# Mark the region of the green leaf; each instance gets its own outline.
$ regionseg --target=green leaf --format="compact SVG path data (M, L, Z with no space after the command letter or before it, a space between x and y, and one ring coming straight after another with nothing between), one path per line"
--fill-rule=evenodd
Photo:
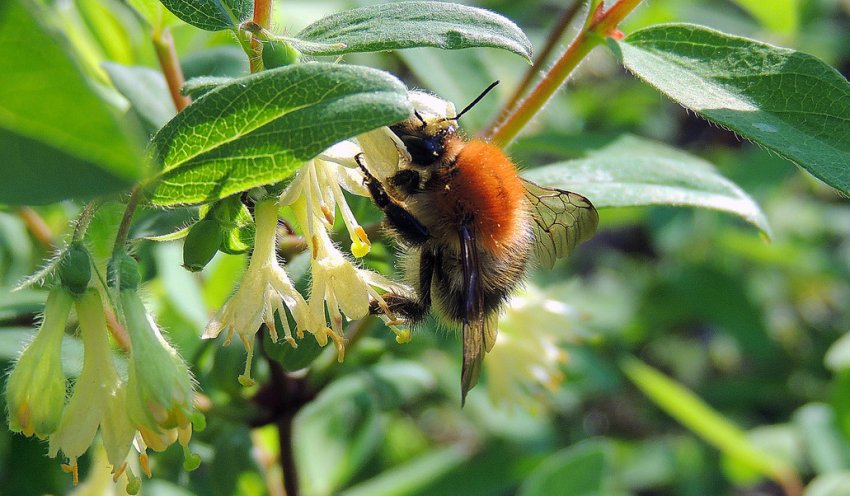
M850 471L844 471L840 472L830 473L820 475L812 480L806 488L804 496L850 496Z
M126 66L106 61L102 66L109 76L118 91L129 100L134 110L149 124L155 129L159 129L167 123L177 112L168 90L167 84L161 72L146 67L134 66Z
M773 455L759 449L751 443L744 432L690 391L653 368L634 358L622 362L621 366L626 376L651 400L664 411L703 439L717 448L736 462L780 483L796 479L795 469Z
M626 135L597 150L588 153L585 158L561 162L526 171L523 176L542 185L570 190L587 196L597 208L655 205L667 205L701 207L723 211L739 216L770 236L770 227L759 206L741 189L718 173L711 164L697 157L656 142Z
M176 16L187 23L204 30L213 31L228 29L235 29L243 21L251 19L253 15L253 0L160 0L164 6Z
M820 403L808 403L794 413L793 420L805 446L809 463L816 473L824 473L841 471L850 469L850 447L847 443L847 439L842 433L835 413L829 405Z
M233 78L229 77L215 76L201 76L190 79L186 82L181 89L181 94L191 96L195 98L202 96L208 92L231 81Z
M237 79L210 92L180 113L154 137L152 147L156 162L163 166L149 193L154 203L164 205L201 203L223 198L250 188L281 181L289 176L303 163L335 143L364 132L403 120L413 112L404 85L387 73L364 67L322 63L312 63L282 67Z
M9 291L8 288L0 288L0 322L9 321L24 320L42 312L47 294L45 291L36 289L24 289L16 291Z
M77 197L90 197L126 188L142 174L142 164L140 150L132 137L120 123L117 113L107 105L66 49L67 44L60 34L41 22L46 16L39 6L29 1L4 1L0 6L0 108L0 148L3 152L2 167L3 179L0 183L0 202L18 204L39 204Z
M471 457L470 449L459 444L433 450L405 463L384 471L372 478L358 484L342 492L341 496L402 496L417 493L434 480L457 468Z
M323 349L313 337L308 335L303 339L297 340L298 347L294 348L282 338L275 342L273 342L268 332L264 332L262 338L263 348L265 353L272 359L276 361L287 371L292 372L306 368L320 355ZM290 319L290 328L294 328L294 321ZM276 321L282 317L276 312L275 317ZM277 326L282 326L282 322L277 322Z
M837 71L813 56L714 31L700 26L681 24L668 24L642 29L619 41L612 41L611 47L629 70L677 102L701 116L758 144L801 166L823 181L846 194L850 194L850 115L850 83Z
M490 11L458 4L439 2L415 1L373 5L346 11L323 18L308 26L296 36L295 44L301 52L311 55L333 55L356 52L371 52L420 47L433 47L445 49L457 49L479 47L492 47L504 49L522 56L530 61L532 49L530 42L523 32L511 21ZM297 39L304 40L308 44L299 44Z
M552 455L531 473L517 493L521 496L546 496L556 494L561 494L575 496L599 496L612 494L610 485L611 465L611 451L610 446L603 442L592 441L568 448Z
M299 411L294 421L294 453L304 493L319 496L335 494L369 460L380 445L384 437L385 421L371 397L363 387L364 382L344 379L333 382L321 392L317 398Z

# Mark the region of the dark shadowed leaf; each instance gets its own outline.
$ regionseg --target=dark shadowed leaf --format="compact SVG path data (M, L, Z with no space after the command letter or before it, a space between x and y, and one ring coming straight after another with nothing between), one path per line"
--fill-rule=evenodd
M576 496L599 496L611 494L610 480L611 468L611 451L610 446L603 442L590 442L574 446L552 455L541 464L524 482L518 494L522 496L543 496L557 494Z
M3 179L0 183L0 203L33 204L52 202L73 197L91 197L125 188L142 174L141 154L133 138L121 125L116 111L109 107L66 49L66 42L59 33L42 23L43 12L35 3L15 0L0 3L0 127L0 148L3 152L2 165Z

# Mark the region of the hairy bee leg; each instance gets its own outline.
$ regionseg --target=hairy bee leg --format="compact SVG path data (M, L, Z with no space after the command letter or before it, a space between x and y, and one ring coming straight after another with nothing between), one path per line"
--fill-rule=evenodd
M423 321L428 311L428 307L423 305L419 300L405 296L390 293L382 296L389 310L394 314L400 316L409 323L414 324ZM371 301L369 309L370 313L379 315L384 313L384 310L380 307L376 301Z
M424 320L431 306L431 287L436 261L434 254L428 250L423 250L420 256L419 273L419 286L417 290L418 299L391 293L382 296L388 308L392 313L400 315L411 324L415 324ZM375 300L370 305L370 314L380 314L384 312Z
M430 237L428 230L414 217L392 198L387 193L382 183L371 174L362 162L362 153L355 156L356 161L365 175L364 183L367 187L375 203L385 214L388 224L408 243L416 246L424 244Z

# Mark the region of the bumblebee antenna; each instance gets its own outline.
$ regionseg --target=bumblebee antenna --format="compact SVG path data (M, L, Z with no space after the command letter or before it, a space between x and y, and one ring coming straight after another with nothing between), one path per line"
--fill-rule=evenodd
M478 103L494 88L501 82L497 80L492 83L478 96L459 113L453 118L447 118L444 120L454 120L456 121L464 114L471 109Z

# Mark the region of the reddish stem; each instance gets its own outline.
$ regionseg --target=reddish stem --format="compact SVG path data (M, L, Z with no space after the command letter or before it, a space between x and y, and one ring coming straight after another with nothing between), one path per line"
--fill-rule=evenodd
M533 63L527 70L524 76L503 108L490 127L493 128L500 122L507 117L509 111L513 108L526 92L531 83L546 62L567 28L573 20L583 4L580 0L575 0L571 6L564 10L555 25L550 32L544 47L537 56Z
M512 109L501 123L488 130L487 137L494 143L500 146L507 146L542 108L562 85L584 57L595 47L603 42L605 37L617 36L619 24L642 0L618 0L610 9L602 12L602 3L591 15L590 22L578 34L565 51L538 83L529 95Z
M171 97L178 112L183 109L191 103L191 98L181 94L181 89L185 81L183 74L175 48L173 38L168 27L153 33L153 42L156 54L162 71L167 83Z

